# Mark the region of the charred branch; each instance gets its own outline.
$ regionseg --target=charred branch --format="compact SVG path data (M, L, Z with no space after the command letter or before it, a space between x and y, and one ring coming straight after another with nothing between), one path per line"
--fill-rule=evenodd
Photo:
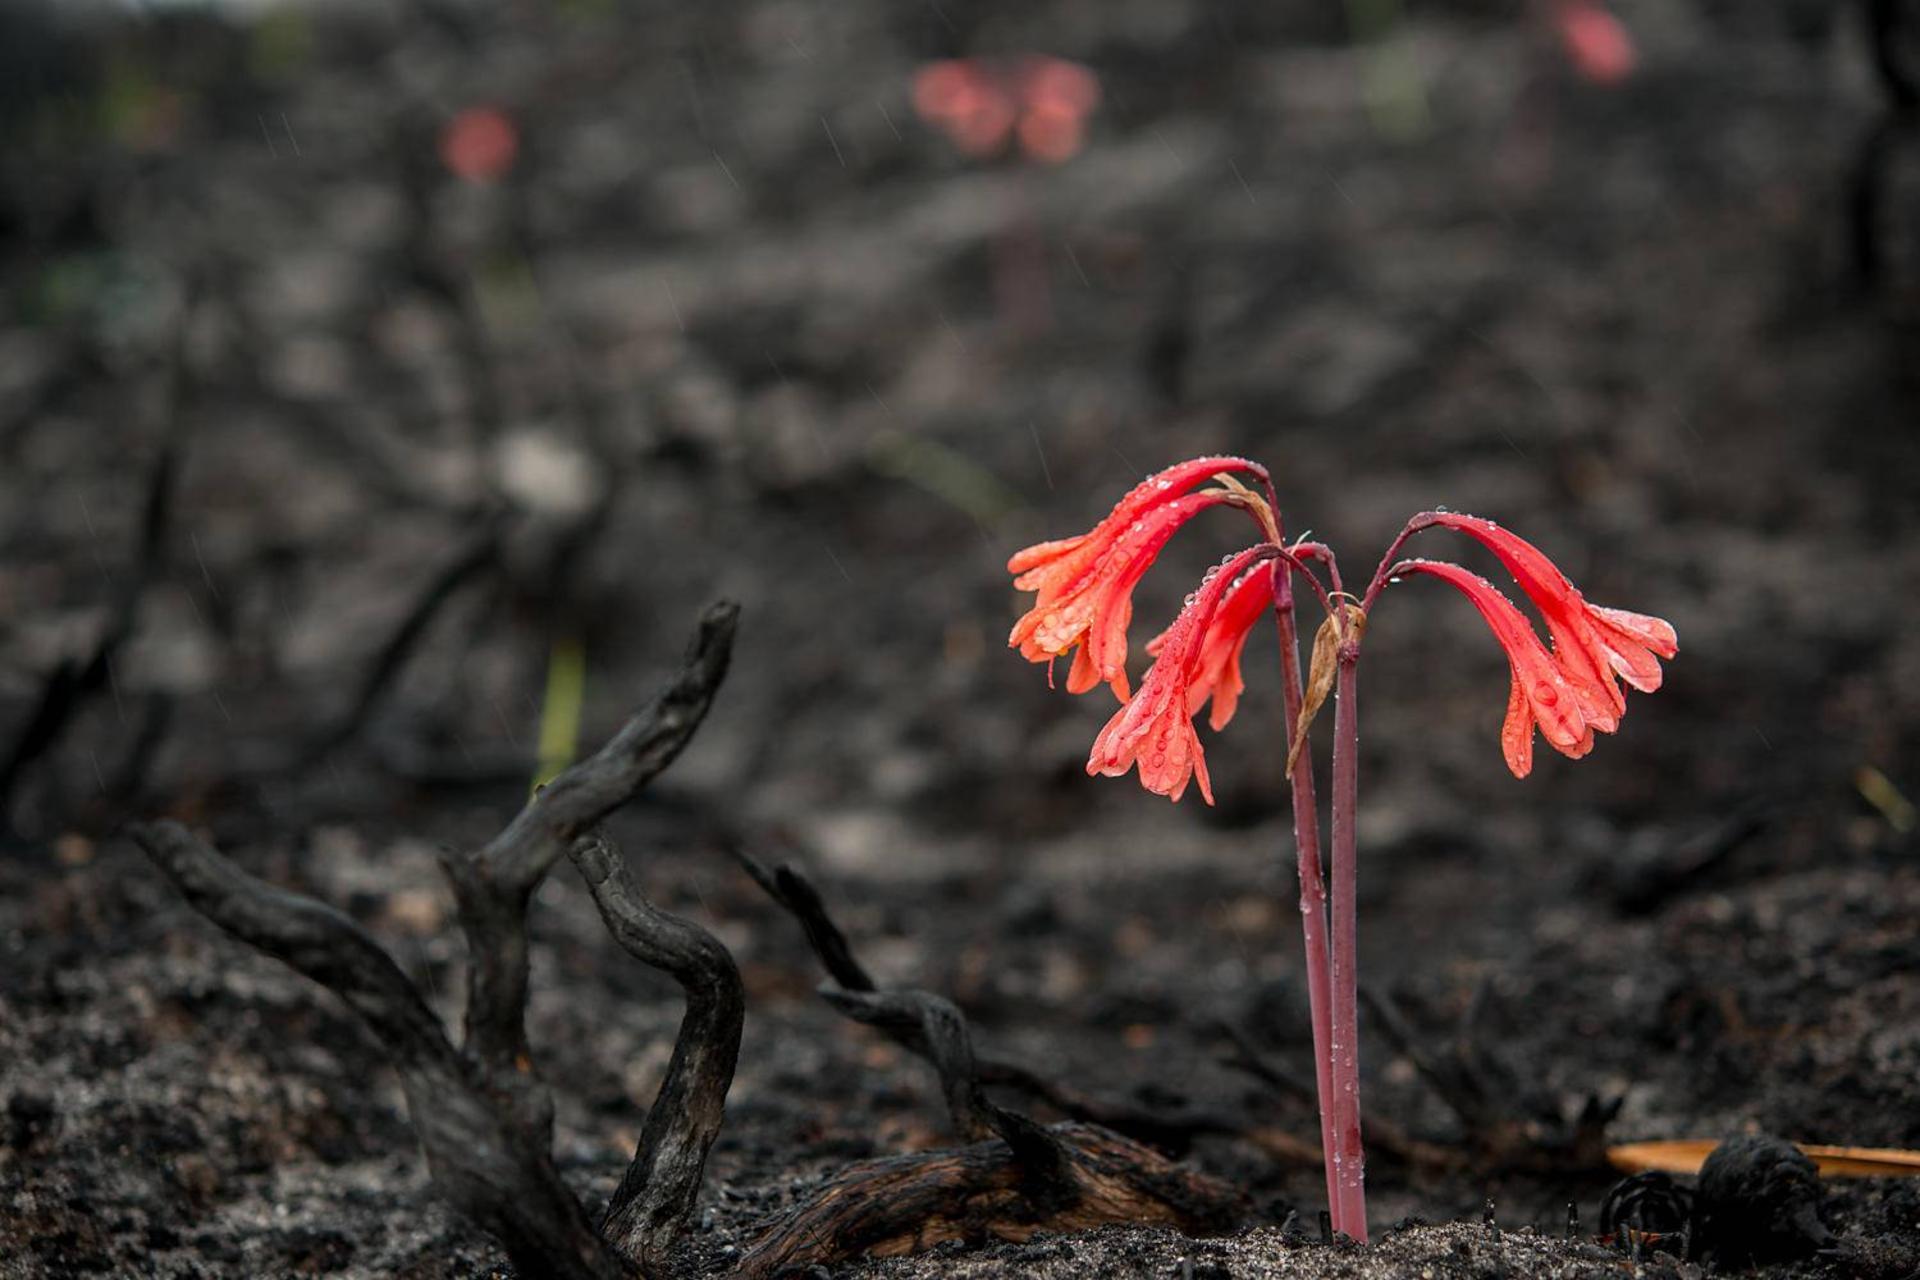
M358 734L441 610L462 586L495 561L498 549L498 530L491 520L470 535L426 583L377 652L360 682L355 697L336 722L309 747L298 767L302 769L314 766Z
M1030 1175L1019 1154L1003 1142L990 1140L954 1150L895 1157L853 1164L818 1187L800 1208L763 1231L743 1257L737 1275L756 1280L865 1255L894 1256L920 1251L945 1241L997 1239L1023 1241L1040 1231L1065 1232L1118 1222L1164 1224L1193 1235L1219 1234L1234 1227L1244 1207L1233 1188L1176 1164L1143 1145L1094 1126L1068 1122L1042 1130L1063 1158L1062 1178L1074 1193L1072 1202L1040 1208L1031 1200Z
M736 605L722 602L707 609L690 644L685 663L667 688L631 720L598 752L566 769L535 795L501 834L476 854L451 854L443 860L452 881L471 960L464 1048L491 1073L497 1088L514 1097L524 1122L545 1140L550 1124L550 1104L534 1078L524 1025L528 970L525 916L528 898L561 855L674 761L699 727L726 673L739 612Z
M54 744L85 703L112 679L112 659L134 629L140 598L164 560L178 457L177 441L170 432L148 477L134 563L119 579L101 633L85 659L68 659L59 664L46 680L34 709L0 762L0 814L5 812L22 771Z
M823 900L812 883L792 866L784 864L771 869L736 847L735 857L750 876L774 901L786 909L800 925L814 954L833 981L844 991L875 991L878 986L855 956L844 934L828 913Z
M249 875L174 822L132 827L132 837L195 910L237 938L277 958L337 995L375 1031L398 1073L436 1185L455 1206L502 1241L517 1268L527 1275L580 1280L610 1280L627 1275L626 1266L605 1246L556 1172L547 1149L504 1113L473 1064L450 1044L432 1010L382 947L344 915L317 900L276 888Z
M398 1071L436 1185L455 1206L502 1242L522 1275L577 1280L669 1275L665 1257L697 1193L707 1153L718 1130L738 1051L745 999L733 960L710 934L648 905L604 842L579 839L668 765L699 726L725 674L739 611L724 602L706 611L676 679L597 753L560 774L479 854L446 859L471 957L466 1042L456 1049L423 997L377 942L341 913L311 898L275 888L247 874L174 822L136 827L133 838L196 910L237 938L275 957L334 992L370 1026ZM559 1177L550 1153L551 1100L533 1069L523 1030L528 974L525 912L536 886L570 845L612 935L635 957L670 972L687 991L688 1005L669 1072L601 1235Z
M873 1027L936 1068L955 1131L972 1144L959 1150L891 1158L854 1165L826 1182L800 1207L765 1230L742 1261L742 1276L771 1276L792 1268L827 1264L866 1253L903 1254L951 1239L1026 1239L1038 1230L1069 1230L1115 1221L1167 1223L1198 1235L1230 1229L1245 1207L1237 1192L1225 1184L1177 1164L1139 1141L1075 1120L1048 1128L987 1098L967 1023L956 1005L943 997L917 990L879 990L828 914L816 889L790 866L771 871L740 853L749 874L799 919L817 956L831 975L820 994L845 1016Z
M634 1158L607 1208L600 1228L617 1249L651 1269L664 1269L669 1251L693 1207L703 1177L707 1155L721 1127L725 1103L736 1066L745 1013L744 987L729 950L705 929L659 909L646 899L615 850L598 833L576 841L570 852L612 936L635 960L671 974L685 992L686 1006L670 1064L648 1114Z
M1107 1128L1176 1156L1187 1153L1196 1137L1204 1135L1251 1136L1259 1145L1271 1147L1274 1134L1251 1130L1241 1117L1199 1108L1162 1109L1101 1097L1046 1077L1018 1062L983 1053L976 1056L971 1077L979 1086L1009 1088L1049 1106L1063 1116ZM752 878L801 925L812 951L838 989L823 989L823 995L844 1012L877 1028L915 1055L924 1057L925 1031L912 1018L866 1018L853 1011L853 993L877 991L877 986L855 954L811 882L790 864L771 868L736 848L736 858ZM976 1120L977 1106L965 1100L955 1115L956 1132L971 1139L983 1132ZM954 1112L954 1098L948 1097L949 1111Z

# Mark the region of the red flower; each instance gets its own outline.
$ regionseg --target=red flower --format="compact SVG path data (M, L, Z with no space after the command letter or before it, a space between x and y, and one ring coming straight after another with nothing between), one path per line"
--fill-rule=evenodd
M1509 768L1516 777L1525 777L1531 770L1533 729L1536 724L1549 744L1572 759L1582 757L1592 749L1595 730L1604 727L1584 716L1582 707L1590 704L1598 691L1582 687L1576 675L1566 670L1547 650L1527 620L1509 600L1485 579L1452 563L1408 559L1395 566L1393 574L1423 573L1440 578L1465 594L1479 610L1509 659L1512 678L1508 708L1502 732L1502 747Z
M1028 155L1050 163L1062 163L1078 151L1084 138L1084 120L1099 101L1098 83L1092 72L1077 63L1040 55L1028 55L1001 65L981 59L944 60L925 65L915 74L913 104L922 118L942 129L967 155L986 156L999 152L1013 136Z
M470 183L483 184L495 181L510 170L518 150L518 132L512 120L500 110L490 107L474 107L461 112L447 124L440 135L439 148L442 161L449 171Z
M1197 667L1188 689L1188 714L1195 715L1211 696L1213 707L1208 723L1218 733L1232 718L1244 686L1240 659L1250 631L1274 600L1273 573L1259 566L1239 577L1227 590L1201 641ZM1146 652L1157 657L1164 649L1178 622L1147 643Z
M1597 642L1615 671L1628 683L1642 692L1653 692L1661 686L1663 673L1656 658L1673 658L1677 653L1677 634L1671 624L1660 618L1606 607L1587 605L1587 615L1595 630Z
M1027 60L1020 75L1019 95L1025 106L1017 131L1021 146L1030 157L1054 164L1062 163L1079 151L1084 138L1085 120L1099 101L1098 83L1092 72L1077 64L1059 59L1041 57Z
M1633 70L1638 57L1632 39L1614 15L1595 0L1562 0L1555 10L1555 21L1563 48L1577 73L1594 84L1610 85L1625 79Z
M1615 675L1645 693L1659 689L1662 675L1657 658L1673 658L1677 652L1677 636L1671 625L1658 618L1591 605L1547 556L1525 540L1484 519L1463 514L1436 513L1434 522L1471 536L1493 551L1543 616L1552 640L1555 655L1580 692L1591 690L1600 694L1581 709L1599 731L1612 732L1625 708L1625 699Z
M1271 576L1259 567L1278 553L1271 545L1246 549L1210 573L1160 640L1158 658L1148 672L1138 693L1113 715L1095 740L1087 766L1088 773L1119 777L1138 764L1142 786L1178 802L1190 781L1197 779L1204 801L1213 802L1203 751L1193 726L1194 690L1208 661L1210 632L1227 590L1244 584L1243 574L1267 583L1270 598Z
M1014 624L1008 642L1032 662L1049 662L1079 645L1068 679L1068 690L1079 694L1106 680L1123 702L1129 696L1126 631L1132 617L1132 591L1172 534L1196 513L1220 502L1241 502L1239 495L1220 490L1188 491L1209 477L1223 472L1244 471L1265 478L1265 470L1244 459L1216 456L1190 460L1150 477L1124 496L1105 519L1084 535L1033 545L1015 554L1007 563L1017 589L1037 592L1033 607Z

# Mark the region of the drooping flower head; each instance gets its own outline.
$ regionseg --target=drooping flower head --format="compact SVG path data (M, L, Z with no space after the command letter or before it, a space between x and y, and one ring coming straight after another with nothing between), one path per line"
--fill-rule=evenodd
M1494 553L1542 615L1552 639L1554 654L1581 694L1596 693L1581 709L1601 732L1613 732L1626 703L1615 676L1644 693L1658 690L1663 676L1657 659L1675 657L1678 638L1671 624L1654 617L1592 605L1544 553L1527 541L1484 518L1442 511L1431 516L1432 522L1469 535Z
M1017 589L1037 592L1033 606L1013 626L1008 643L1033 662L1050 662L1079 646L1068 676L1068 689L1078 694L1105 680L1123 702L1129 695L1126 633L1132 614L1132 591L1172 534L1197 512L1222 503L1245 505L1246 497L1230 489L1192 490L1204 481L1221 473L1246 472L1265 479L1265 470L1244 459L1213 455L1178 464L1144 480L1118 502L1106 518L1084 535L1036 544L1016 553L1007 563Z
M1563 754L1576 759L1591 751L1595 730L1602 726L1588 719L1581 708L1592 705L1596 691L1579 687L1576 680L1547 649L1525 617L1495 586L1479 576L1455 564L1420 559L1404 561L1394 567L1394 575L1417 573L1437 577L1458 589L1476 606L1510 661L1511 683L1508 707L1501 737L1505 760L1515 777L1525 777L1532 768L1532 737L1536 724L1546 741Z
M1269 565L1258 565L1244 573L1228 587L1200 641L1198 662L1188 688L1188 713L1195 716L1211 697L1210 727L1217 732L1231 721L1244 688L1240 658L1251 630L1275 599L1275 581ZM1146 652L1157 657L1163 652L1178 622L1147 643Z
M1189 597L1178 618L1158 640L1158 655L1136 694L1111 717L1094 741L1087 766L1088 773L1119 777L1137 765L1142 786L1177 802L1191 781L1197 780L1204 801L1213 804L1208 771L1192 717L1206 693L1195 694L1211 655L1221 643L1213 629L1224 598L1235 588L1258 591L1245 585L1250 579L1266 583L1267 599L1271 599L1271 577L1264 565L1279 553L1270 544L1244 550L1208 574L1200 590Z

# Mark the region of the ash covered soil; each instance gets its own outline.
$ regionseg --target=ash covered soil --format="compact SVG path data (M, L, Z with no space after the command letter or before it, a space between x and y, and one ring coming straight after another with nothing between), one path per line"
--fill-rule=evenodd
M1094 1094L1216 1107L1309 1138L1312 1112L1228 1065L1230 1027L1286 1072L1311 1078L1276 679L1254 654L1240 717L1207 745L1219 806L1176 805L1081 770L1109 702L1069 697L1004 648L1011 550L1085 528L1146 471L1201 452L1241 452L1273 466L1290 526L1333 543L1358 578L1410 512L1443 503L1525 531L1598 601L1667 616L1682 638L1665 686L1577 765L1548 753L1522 783L1499 760L1505 665L1470 608L1418 583L1388 592L1363 664L1361 967L1438 1054L1468 1043L1489 1096L1549 1132L1590 1096L1622 1099L1615 1141L1771 1132L1807 1142L1920 1148L1920 871L1906 797L1920 797L1920 450L1914 260L1890 254L1869 289L1853 276L1847 213L1882 112L1852 11L1707 3L1624 6L1643 64L1611 90L1579 83L1514 5L1420 5L1384 46L1355 48L1340 5L917 5L752 3L159 17L48 38L46 99L7 105L24 141L1 154L0 741L28 718L50 670L91 645L134 558L145 478L171 432L181 452L172 524L106 688L16 784L0 883L0 1276L502 1276L498 1248L437 1204L379 1046L331 997L194 917L115 829L130 811L188 820L248 869L348 910L457 1020L463 957L436 851L484 842L525 798L551 651L578 644L587 671L583 744L601 742L668 673L701 606L724 596L745 608L732 674L694 746L612 829L658 904L704 923L734 950L748 985L746 1041L695 1238L717 1269L757 1222L851 1160L950 1143L932 1072L821 1003L803 938L725 853L741 840L804 865L877 977L952 996L984 1046ZM1213 1241L1130 1227L845 1265L844 1277L1620 1275L1624 1256L1563 1235L1570 1201L1590 1234L1610 1174L1370 1170L1372 1250L1317 1244L1320 1172L1231 1138L1200 1138L1188 1158L1247 1191L1246 1233ZM619 952L565 866L536 898L531 1043L557 1098L556 1159L590 1206L603 1204L630 1156L681 1014L677 988ZM1085 61L1105 89L1086 150L1058 169L964 160L914 118L906 86L926 58L1029 47ZM359 731L316 763L295 750L343 713L383 639L485 508L508 510L505 563L460 587ZM1838 1253L1764 1274L1908 1277L1920 1268L1920 1198L1909 1181L1828 1183ZM1367 1106L1443 1147L1471 1137L1374 1020L1363 1019ZM476 189L440 169L434 140L452 111L495 104L522 129L512 175ZM1140 595L1145 636L1239 532L1225 520L1185 532ZM994 280L1029 263L1016 298Z

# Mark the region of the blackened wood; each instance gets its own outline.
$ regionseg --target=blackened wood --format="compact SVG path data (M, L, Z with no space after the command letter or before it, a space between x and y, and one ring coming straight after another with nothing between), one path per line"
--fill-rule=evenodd
M312 767L355 736L366 723L374 709L447 601L470 579L497 560L498 530L491 519L471 533L427 582L381 646L361 680L356 695L335 724L324 732L307 750L298 768Z
M994 1131L987 1103L980 1093L971 1037L963 1015L951 1001L924 991L904 990L881 992L846 991L829 982L819 987L820 996L846 1017L876 1028L936 1068L956 1135L967 1141L979 1140Z
M279 889L244 872L175 822L134 826L129 833L195 910L237 938L277 958L336 994L368 1024L391 1058L408 1099L410 1118L425 1150L434 1182L452 1204L500 1240L522 1275L560 1280L618 1280L631 1274L625 1263L603 1243L552 1165L549 1152L503 1109L472 1063L455 1050L419 992L378 943L340 912L312 898Z
M790 866L770 872L755 860L735 851L751 876L800 921L816 955L832 977L819 991L840 1013L877 1029L936 1068L956 1131L968 1140L994 1136L956 1150L858 1164L831 1179L800 1207L765 1230L747 1254L739 1274L752 1277L831 1263L865 1253L900 1254L952 1239L1025 1239L1037 1230L1072 1230L1110 1222L1167 1222L1193 1233L1225 1230L1239 1220L1245 1204L1230 1186L1178 1165L1141 1143L1099 1127L1075 1122L1048 1127L990 1100L982 1088L982 1075L965 1018L951 1000L920 990L877 990L811 884Z
M625 1204L637 1207L632 1258L604 1240L554 1170L550 1152L551 1099L533 1070L524 1035L527 970L526 911L531 895L559 853L668 766L698 727L726 671L738 610L724 603L707 610L675 681L599 752L564 772L479 854L446 859L472 961L466 1044L457 1051L422 997L378 944L332 907L257 881L171 822L136 828L133 836L196 909L222 927L333 990L369 1023L395 1062L436 1185L455 1206L501 1240L523 1276L575 1280L670 1275L664 1256L696 1192L737 1056L743 999L730 956L705 932L651 910L609 862L585 850L583 863L607 921L624 947L686 979L692 998L668 1084L649 1119Z
M652 1272L665 1273L671 1249L696 1201L708 1153L722 1125L725 1103L736 1066L745 1013L744 989L736 964L725 946L699 925L660 910L646 899L617 852L597 833L575 842L570 855L591 891L607 928L622 948L644 964L668 972L685 991L686 1007L667 1073L648 1112L635 1156L607 1208L601 1229L613 1246Z
M790 912L801 926L814 953L833 981L846 991L874 991L878 986L854 955L844 934L830 916L816 888L800 872L785 864L772 869L736 847L733 854L749 875L767 894Z
M756 1280L833 1264L864 1255L895 1256L916 1252L948 1240L1026 1240L1039 1231L1066 1232L1117 1222L1165 1224L1192 1235L1218 1234L1232 1229L1245 1213L1245 1202L1232 1186L1171 1162L1150 1148L1094 1126L1068 1122L1046 1129L1051 1144L1061 1152L1076 1194L1069 1203L1037 1207L1027 1193L1026 1172L1018 1155L1005 1143L994 1139L953 1150L894 1157L851 1165L813 1190L799 1206L763 1230L744 1253L737 1275Z
M876 1027L916 1056L928 1057L929 1044L922 1018L940 1018L939 1007L914 1004L907 1016L889 1016L883 1006L872 1006L873 1016L863 1018L858 993L877 991L877 986L828 912L816 887L797 868L784 864L771 868L735 846L734 857L763 890L797 919L815 955L836 986L822 988L822 995L843 1012ZM1158 1110L1120 1101L1098 1098L1008 1060L982 1053L975 1056L971 1077L976 1085L1010 1087L1049 1105L1067 1117L1099 1125L1178 1155L1188 1150L1197 1134L1245 1134L1250 1128L1243 1118L1199 1109ZM981 1136L987 1116L974 1088L958 1099L950 1092L947 1100L958 1134L970 1140ZM945 1005L945 1000L922 993L909 993ZM1261 1130L1256 1141L1272 1137ZM943 1086L951 1077L942 1071Z
M34 709L0 762L0 823L4 820L13 790L25 768L52 746L85 703L112 679L112 661L117 651L133 631L142 594L163 563L171 514L175 475L178 468L178 447L172 427L148 476L138 542L132 567L122 574L113 595L101 633L85 660L66 659L46 679Z
M524 1027L528 971L525 911L530 894L573 843L628 800L675 759L701 723L726 673L738 618L738 606L723 601L708 608L701 619L680 671L664 691L634 717L598 752L563 771L531 799L504 831L476 854L451 854L442 860L453 882L460 920L468 941L470 972L464 1047L493 1074L496 1087L519 1096L524 1121L545 1136L550 1124L550 1105L535 1087Z

